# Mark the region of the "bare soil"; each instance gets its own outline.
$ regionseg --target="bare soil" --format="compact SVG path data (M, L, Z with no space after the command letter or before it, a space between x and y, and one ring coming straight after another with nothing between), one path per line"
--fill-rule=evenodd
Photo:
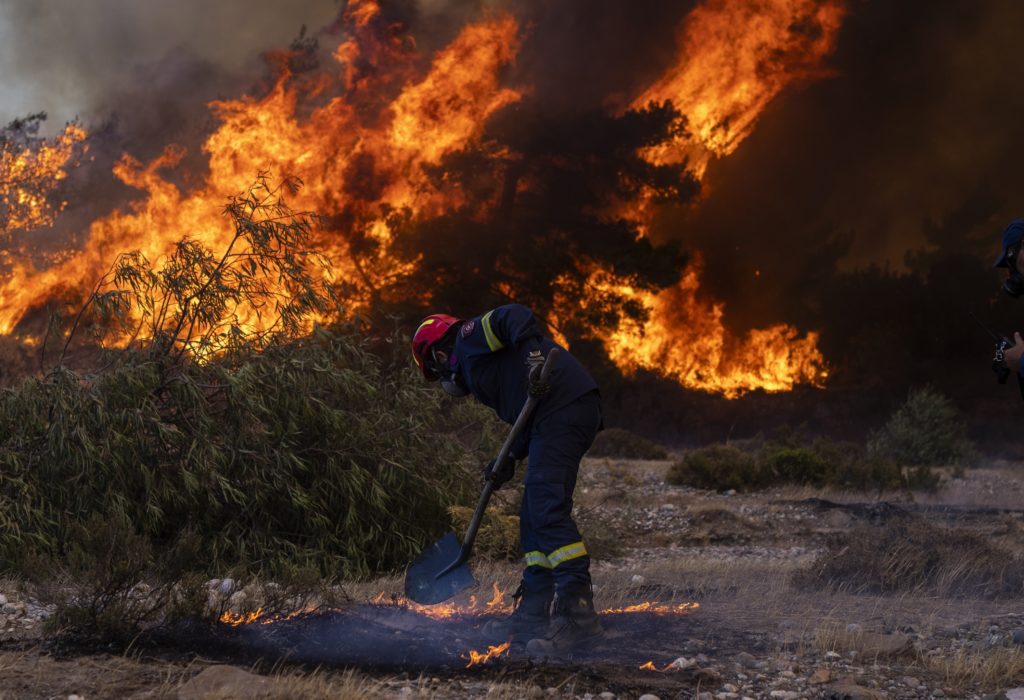
M467 668L467 650L487 648L479 628L497 613L484 607L494 585L511 592L519 578L514 563L478 561L474 569L482 588L459 599L460 614L437 620L415 609L376 600L379 593L399 594L400 577L344 587L351 604L287 620L228 629L179 629L155 646L140 643L127 651L60 646L44 635L33 606L8 585L0 648L0 698L385 697L521 698L598 696L720 699L743 698L976 698L1024 685L1024 645L1013 643L1013 632L1024 627L1024 581L1012 595L969 597L915 584L916 571L906 571L907 585L898 592L876 593L857 586L807 584L806 573L839 536L862 527L900 527L907 517L934 525L942 532L970 532L1013 557L1024 557L1024 465L991 463L947 479L937 494L855 493L789 488L750 494L720 494L665 484L669 461L586 460L577 492L577 508L596 557L593 568L598 608L613 609L645 602L700 605L684 612L606 613L604 640L561 659L535 659L518 646L484 664ZM226 665L252 671L209 686L210 668ZM958 576L958 561L947 561L950 576Z

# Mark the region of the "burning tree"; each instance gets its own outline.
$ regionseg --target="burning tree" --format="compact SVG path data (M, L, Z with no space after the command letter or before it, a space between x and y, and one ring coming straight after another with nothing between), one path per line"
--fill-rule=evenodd
M490 121L482 139L425 169L435 187L453 186L470 195L464 204L437 217L404 219L395 230L395 249L404 260L418 262L414 271L392 292L397 298L465 312L511 299L530 306L550 320L564 337L577 338L595 335L629 320L643 322L646 310L628 295L612 290L598 295L589 283L594 268L608 269L640 290L657 291L676 282L687 258L675 244L656 245L641 234L636 223L617 214L616 206L649 192L660 202L686 203L698 192L698 185L682 165L653 165L639 156L640 149L674 139L682 121L669 103L616 116L593 111L557 118L546 115L540 105L528 104L508 107Z
M230 199L225 211L235 233L218 252L191 238L179 241L161 268L157 270L140 250L122 253L79 311L63 347L66 351L83 320L96 340L108 338L153 352L170 354L177 360L206 360L227 354L234 356L298 338L310 330L312 320L337 310L333 288L325 280L327 260L310 248L315 216L309 213L292 211L282 196L283 189L294 195L301 189L301 182L291 177L275 188L264 173L245 192Z
M58 197L58 185L66 176L66 169L77 164L77 158L84 149L82 143L86 136L85 131L75 123L69 123L60 134L49 140L38 135L41 124L46 118L45 113L37 113L11 122L0 131L0 235L9 235L12 231L22 229L27 230L52 224L54 218L67 204Z

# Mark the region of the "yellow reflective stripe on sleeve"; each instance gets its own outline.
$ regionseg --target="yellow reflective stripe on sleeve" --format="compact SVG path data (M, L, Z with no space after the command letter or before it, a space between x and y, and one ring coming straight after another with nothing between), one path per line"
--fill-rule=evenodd
M493 312L488 312L482 317L481 322L484 330L485 338L489 348L492 352L502 349L503 345L494 333L490 323L490 317Z
M524 557L527 567L532 566L538 566L550 569L552 566L547 557L540 551L532 551L526 553Z
M580 541L560 548L549 554L547 558L552 567L556 567L560 564L570 560L584 556L588 554L583 542Z

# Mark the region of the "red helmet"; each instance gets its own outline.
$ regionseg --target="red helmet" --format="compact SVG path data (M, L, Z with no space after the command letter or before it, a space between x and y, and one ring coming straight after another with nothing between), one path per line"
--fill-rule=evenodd
M434 314L425 318L418 327L412 338L412 352L415 363L423 373L424 377L429 380L435 380L439 378L428 368L428 362L431 358L429 353L432 346L446 334L450 328L459 324L459 319L445 314Z

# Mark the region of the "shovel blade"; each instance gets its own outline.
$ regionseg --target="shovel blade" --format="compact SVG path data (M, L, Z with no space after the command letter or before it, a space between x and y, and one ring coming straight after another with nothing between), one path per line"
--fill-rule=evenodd
M462 590L476 583L466 563L439 577L438 575L460 556L462 546L454 533L450 532L426 550L410 565L406 573L405 584L405 596L418 604L430 605L442 602L449 599Z

